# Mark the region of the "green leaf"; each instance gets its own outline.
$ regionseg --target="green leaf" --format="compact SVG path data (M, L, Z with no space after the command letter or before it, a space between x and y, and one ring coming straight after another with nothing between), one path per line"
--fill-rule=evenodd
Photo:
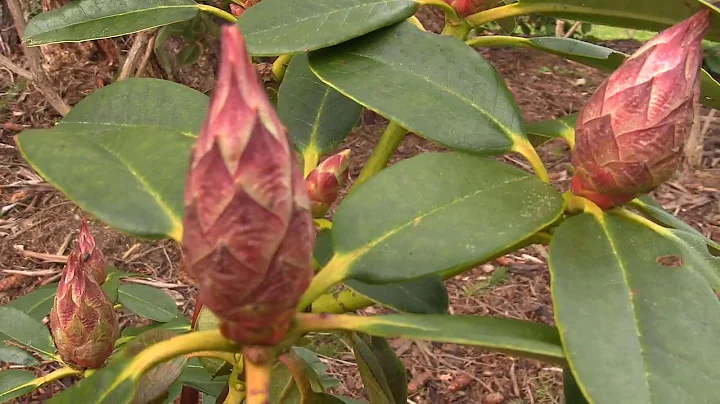
M320 403L323 404L367 404L367 401L359 400L349 397L337 395L333 395L325 393L319 394Z
M447 277L503 254L514 247L527 242L533 235L556 221L562 214L562 198L553 187L518 169L489 158L453 152L423 154L400 162L382 171L348 195L335 213L333 227L333 244L337 255L349 262L349 278L371 283L386 283L418 278L434 274Z
M535 49L557 55L576 62L599 69L606 72L611 72L615 70L624 62L628 55L606 47L570 38L547 37L525 38L506 36L493 36L491 37L482 37L470 42L476 45L489 47L498 46L510 46ZM707 71L703 70L701 76L701 82L702 96L700 100L702 104L715 109L720 108L720 85Z
M564 363L564 355L557 329L548 325L507 318L466 315L440 315L394 314L375 316L357 316L345 315L338 321L337 328L388 338L402 337L403 338L479 346L493 351L506 353L513 356L526 356L554 363Z
M370 32L403 20L413 15L418 10L418 4L410 0L322 0L308 1L286 0L263 0L246 11L238 20L238 24L246 39L249 53L253 56L274 56L282 54L295 54L330 46L364 35Z
M80 0L70 2L66 5L58 9L41 13L30 20L24 32L23 40L27 45L32 46L63 42L79 42L119 36L174 23L180 21L192 19L198 12L197 4L190 0Z
M639 209L652 220L664 226L672 228L693 234L701 239L711 248L720 253L720 244L710 239L690 225L678 218L678 217L667 211L656 201L648 195L642 195L631 202L633 206Z
M371 402L379 404L397 404L391 390L382 368L374 354L365 341L356 333L351 333L351 344L365 390Z
M131 284L126 285L121 285L118 290L118 302L125 308L138 315L160 322L168 322L176 318L179 312L173 299L161 290L147 285Z
M4 362L4 363L20 365L28 367L31 366L37 366L41 364L36 358L26 351L18 347L10 345L11 346L4 346L3 341L0 341L0 363Z
M23 131L18 137L18 145L25 159L48 181L84 210L91 212L103 222L121 231L147 238L172 237L179 240L182 231L183 191L190 151L203 120L207 107L207 95L176 83L155 79L129 79L97 90L77 104L59 125L49 129Z
M198 314L195 329L197 331L202 331L214 329L218 329L220 327L220 323L219 319L207 306L203 306ZM207 357L200 357L199 360L202 365L208 373L214 376L221 374L230 374L232 367L229 363L220 359Z
M129 376L123 373L134 373L127 368L133 358L124 358L121 360L113 361L111 365L99 369L92 374L71 387L53 396L46 404L75 404L82 403L105 404L130 404L134 396L137 382L136 375Z
M317 377L311 377L310 380L315 392L321 392L337 386L341 384L341 382L327 374L328 366L323 363L315 352L306 348L294 346L292 349L296 355L302 359L310 369L314 370ZM313 382L317 381L320 385Z
M277 113L281 120L286 127L295 147L301 154L308 153L314 153L318 156L334 150L350 132L358 120L363 108L358 104L333 89L318 79L316 75L310 70L307 54L301 54L293 57L287 69L286 74L279 88Z
M13 341L39 353L49 359L55 351L55 348L48 328L39 321L34 319L25 313L16 308L4 306L0 306L0 331Z
M652 0L637 0L629 3L622 0L565 0L561 2L544 0L519 0L519 5L523 7L533 7L532 13L539 13L570 20L578 20L595 24L615 26L640 30L658 31L663 30L688 18L705 7L709 2L697 0L685 1L666 0L662 1ZM720 25L717 18L713 17L710 30L705 38L714 41L720 40Z
M371 402L376 403L386 402L398 404L407 403L407 376L405 367L385 339L356 333L352 333L352 344L359 370Z
M30 372L19 370L11 369L0 371L0 403L4 403L28 393L36 389L37 387L31 383L36 377Z
M194 43L185 47L177 54L176 59L176 63L178 68L191 65L198 61L203 52L202 46L198 43Z
M191 358L188 363L185 369L180 376L178 380L182 382L183 384L194 388L204 393L211 395L215 397L219 396L227 382L229 376L221 376L214 378L206 371L197 358Z
M510 151L516 143L525 140L523 124L518 106L501 76L475 51L456 38L421 31L411 23L403 22L331 48L310 52L309 57L311 67L321 80L369 109L397 122L402 126L424 137L456 150L487 154L500 154Z
M109 277L101 287L108 297L113 304L117 302L118 296L118 290L120 285L119 278L115 277Z
M22 311L37 321L41 321L49 314L53 304L54 298L56 294L58 283L52 283L34 290L34 291L16 299L7 304L7 307L13 307Z
M580 389L571 372L569 368L563 368L563 388L565 403L570 404L588 404L588 403Z
M673 241L677 243L684 253L683 257L690 265L704 276L706 280L715 291L720 293L720 257L713 256L710 252L706 243L706 238L699 236L695 233L691 233L680 230L672 230L674 237L668 237Z
M575 128L575 122L577 118L577 114L570 114L557 119L534 122L526 125L527 134L530 141L535 147L539 146L544 143L553 138L564 138L570 145L574 144Z
M717 337L720 333L720 301L683 250L665 234L615 214L602 214L598 217L583 214L569 218L556 229L549 250L549 260L555 316L568 360L581 390L591 403L637 402L648 403L712 402L717 398L716 382L720 377L720 370L713 359L720 356Z
M126 328L121 332L122 337L135 337L149 330L156 329L162 329L171 331L177 335L183 334L189 332L191 329L190 321L184 316L178 316L172 320L165 322L158 322L144 326Z
M412 280L406 282L378 285L351 279L345 280L345 285L353 291L375 302L402 312L422 314L442 314L447 313L449 302L447 291L441 278L436 275ZM323 266L329 262L333 255L331 230L324 230L317 233L314 252L314 257Z

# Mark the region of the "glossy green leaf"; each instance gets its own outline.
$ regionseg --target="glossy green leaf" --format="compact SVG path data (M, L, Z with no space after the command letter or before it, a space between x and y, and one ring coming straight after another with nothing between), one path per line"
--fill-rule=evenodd
M183 191L190 151L203 120L207 107L207 96L182 85L163 80L142 78L125 80L97 90L77 104L59 125L49 129L23 131L18 137L18 144L23 155L36 171L84 210L91 212L103 222L121 231L147 238L172 237L179 240L182 230Z
M56 351L48 328L39 321L34 319L27 314L14 307L0 306L0 331L13 341L30 349L48 358Z
M24 42L30 46L64 42L79 42L125 35L193 18L198 12L197 4L191 0L78 0L70 2L58 9L41 13L30 20L25 30L23 38Z
M643 402L647 403L714 402L717 397L717 381L720 377L720 370L715 361L720 355L717 337L720 333L720 302L688 254L665 234L615 214L603 214L598 218L587 213L566 219L556 230L549 249L555 316L568 360L581 390L591 403Z
M118 290L118 302L125 308L138 315L160 322L167 322L176 318L179 312L173 299L161 290L147 285L131 284L126 285L121 285Z
M38 321L42 321L50 313L56 293L58 284L56 283L52 283L34 290L31 292L14 300L7 304L8 307L13 307L22 311L27 314L32 318Z
M238 24L246 39L249 53L254 56L274 56L282 54L295 54L330 46L364 35L370 32L403 20L413 15L418 8L418 4L410 0L322 0L308 1L286 0L263 0L246 11L238 20Z
M283 124L287 127L288 133L295 147L301 154L308 153L314 153L318 156L334 150L350 132L358 120L363 108L358 104L325 84L310 70L307 54L301 54L293 57L288 67L284 78L279 88L277 112Z
M352 279L345 280L345 285L351 290L375 302L402 312L422 314L442 314L447 312L449 303L447 291L441 278L434 275L429 277L415 279L410 281L381 285L368 283ZM315 259L323 266L329 262L333 255L331 231L325 230L317 233L314 252ZM333 295L332 298L337 299L340 295Z
M553 138L564 138L570 145L574 144L575 128L575 122L577 118L577 114L570 114L556 119L527 123L526 127L528 138L532 144L536 147L544 143Z
M11 369L0 371L0 403L4 403L28 393L36 389L36 388L31 382L36 378L32 373L21 370Z
M369 398L370 402L380 404L397 404L393 396L388 382L382 368L374 354L366 342L356 333L351 333L351 344L360 375L366 392Z
M31 366L37 366L41 363L31 354L23 349L12 345L6 346L4 345L3 341L0 341L0 363L14 364L28 367Z
M704 8L703 2L709 5L710 1L691 0L687 1L665 0L636 0L632 2L627 2L623 0L562 0L561 2L544 0L519 0L519 6L528 8L528 13L540 13L563 19L578 20L595 24L607 25L634 29L656 31L663 30L688 18L696 12ZM711 28L706 37L709 40L720 40L720 19L713 18Z
M557 328L543 324L507 318L466 315L431 315L409 314L394 314L374 316L357 316L345 315L327 328L362 332L379 337L390 338L403 337L401 338L470 345L482 347L493 351L506 353L515 356L526 356L554 363L564 363L564 354ZM325 323L333 321L328 317Z
M188 363L185 369L181 374L178 380L185 385L192 387L204 393L211 395L215 397L219 396L223 389L227 384L228 376L221 376L213 378L211 374L207 372L197 358L191 358Z
M202 331L220 328L220 323L219 319L207 306L203 306L198 315L195 327L195 330ZM199 360L202 365L209 374L216 376L219 374L229 374L232 370L232 366L227 362L216 358L200 357Z
M700 238L711 248L720 253L720 244L710 239L693 227L666 210L656 201L648 195L642 195L631 202L633 206L639 209L648 217L652 220L664 226L672 228L693 234Z
M101 287L113 305L117 301L118 297L118 291L120 284L119 278L115 277L109 277Z
M556 221L562 214L562 198L553 187L518 169L490 158L451 152L422 154L400 162L381 172L359 187L346 197L334 215L333 243L336 253L349 262L349 278L372 283L386 283L418 278L434 274L451 276L477 264L502 255L508 250L525 242L536 233Z
M504 81L492 66L475 51L456 38L421 31L411 23L403 22L331 48L310 52L309 57L312 70L326 83L369 109L397 122L402 126L424 137L453 149L485 154L502 154L512 149L514 143L525 139L523 124L519 109Z
M401 404L407 402L407 376L405 367L385 339L356 333L352 333L351 341L362 379L371 402L376 403L388 403Z
M720 257L711 254L706 243L706 238L700 236L696 233L692 233L680 230L671 230L674 237L668 237L677 244L684 252L683 258L695 269L702 274L710 285L716 292L720 293Z
M138 381L135 394L132 403L137 404L142 404L151 403L165 393L176 380L183 371L187 363L186 356L179 356L155 366L140 377ZM126 346L121 355L123 357L134 357L148 347L154 344L174 337L176 334L169 330L161 329L151 329L141 334Z
M128 370L128 366L131 362L131 358L123 358L112 362L112 364L102 368L77 383L71 387L55 395L51 399L47 401L47 404L77 404L82 403L105 404L130 404L133 398L137 381L136 377L124 375L125 372L134 373Z

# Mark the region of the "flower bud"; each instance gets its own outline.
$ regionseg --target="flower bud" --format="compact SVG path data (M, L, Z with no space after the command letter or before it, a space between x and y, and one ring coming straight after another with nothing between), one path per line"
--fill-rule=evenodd
M573 193L591 200L604 210L627 203L639 195L650 191L669 179L677 169L683 154L684 145L693 124L700 94L700 71L702 59L701 42L709 26L709 11L705 10L658 34L627 59L613 74L604 81L579 114L576 124L575 148L571 159L575 172L572 182Z
M312 214L317 218L323 217L337 198L339 192L348 177L350 160L349 161L350 151L351 150L347 149L332 156L321 163L310 173L306 179L307 188L310 197Z
M50 315L50 328L55 344L62 359L68 363L83 368L100 368L112 352L115 342L119 335L118 321L112 303L86 267L86 263L78 250L73 250L69 256L64 272L60 280Z
M222 28L221 58L217 81L204 124L191 154L189 171L186 179L183 245L188 270L197 281L204 303L220 320L222 334L242 345L273 345L280 341L287 331L301 297L313 276L312 255L314 236L310 204L302 174L291 147L286 132L269 101L248 55L244 39L236 25Z
M233 3L230 3L229 6L231 14L236 17L239 17L244 13L245 9L241 6L237 4Z
M497 0L443 0L450 5L455 9L459 16L464 17L471 15L476 13L493 7L500 2Z
M85 220L83 219L81 223L81 227L78 239L78 246L82 257L85 262L85 266L90 272L97 282L98 284L102 285L105 281L107 277L107 273L106 260L104 255L99 248L97 248L94 238L90 232Z

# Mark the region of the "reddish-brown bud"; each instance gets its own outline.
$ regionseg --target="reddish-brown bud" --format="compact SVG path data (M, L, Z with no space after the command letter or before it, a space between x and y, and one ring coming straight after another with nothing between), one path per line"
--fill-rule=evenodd
M94 238L90 232L85 219L83 219L81 223L81 227L78 239L78 248L85 262L85 266L100 285L104 283L107 277L107 270L105 257L101 250L97 247Z
M448 4L452 6L461 17L465 17L490 8L493 7L499 3L499 0L443 0Z
M55 344L62 359L66 362L82 368L100 368L113 351L115 341L119 335L118 321L112 303L86 267L86 262L78 249L71 251L63 274L60 280L50 315L50 327Z
M350 150L346 149L328 158L318 165L306 178L306 182L311 202L311 209L314 217L318 218L324 216L330 207L336 200L339 192L348 178L350 159Z
M709 26L709 11L705 10L658 34L627 59L596 91L578 116L572 161L575 171L572 183L573 193L591 200L603 209L608 209L628 202L639 195L650 191L669 179L677 169L683 153L683 146L692 127L700 94L700 71L702 60L701 42Z
M188 270L197 281L204 303L221 321L221 330L225 336L243 345L273 345L280 341L287 331L301 297L313 276L312 255L314 232L306 186L286 133L263 88L248 55L244 39L236 25L222 28L221 57L217 83L212 95L207 116L191 155L190 166L186 182L183 244Z
M241 6L237 4L231 3L230 2L229 6L231 14L236 17L239 17L244 13L245 9Z

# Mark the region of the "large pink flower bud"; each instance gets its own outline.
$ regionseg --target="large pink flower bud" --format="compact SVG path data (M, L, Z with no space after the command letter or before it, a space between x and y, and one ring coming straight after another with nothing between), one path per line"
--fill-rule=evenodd
M112 303L87 268L83 255L77 250L73 250L69 256L64 272L60 280L50 315L50 327L55 344L62 359L68 363L83 368L100 368L112 352L115 342L119 335L118 321Z
M78 239L78 247L85 262L85 265L97 282L101 285L104 283L107 277L107 273L106 260L104 255L96 245L95 240L90 231L84 218L81 223L81 227Z
M312 213L314 217L323 217L337 198L340 190L346 181L349 173L348 170L350 162L350 150L347 149L328 158L318 165L306 178L306 182L311 202Z
M579 115L576 124L575 147L572 158L575 173L572 183L572 192L591 200L604 209L623 204L667 181L677 169L683 153L683 147L695 119L695 107L699 101L702 54L701 42L709 26L710 11L704 10L654 37L624 62L595 92Z
M186 181L183 246L188 270L197 281L205 305L220 319L222 333L242 345L273 345L280 341L287 331L301 297L313 276L312 253L314 238L310 203L302 173L291 148L286 132L269 101L248 55L244 39L236 26L222 28L221 58L217 81L203 127L192 152L189 171Z

